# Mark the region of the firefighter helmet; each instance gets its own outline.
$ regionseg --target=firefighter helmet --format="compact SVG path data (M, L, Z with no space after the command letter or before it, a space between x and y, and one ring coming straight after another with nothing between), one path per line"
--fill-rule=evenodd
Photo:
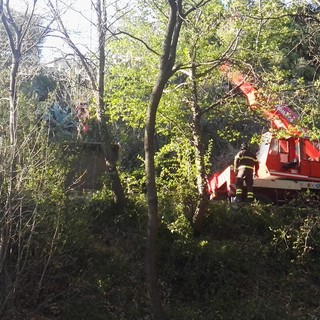
M244 142L244 143L241 144L241 150L246 150L250 148L249 144Z

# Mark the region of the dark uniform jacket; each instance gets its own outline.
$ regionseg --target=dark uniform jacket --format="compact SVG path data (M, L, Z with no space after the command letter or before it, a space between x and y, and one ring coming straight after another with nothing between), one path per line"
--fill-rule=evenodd
M256 174L257 173L259 168L259 163L255 154L249 150L247 149L248 150L243 150L239 151L237 155L235 157L234 163L234 167L236 174L243 172L253 173L254 169Z

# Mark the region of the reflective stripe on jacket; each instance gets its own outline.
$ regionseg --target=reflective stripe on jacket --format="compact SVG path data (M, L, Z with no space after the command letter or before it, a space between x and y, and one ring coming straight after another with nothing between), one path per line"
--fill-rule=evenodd
M255 154L249 150L242 150L236 155L234 163L234 168L237 170L244 169L248 168L247 169L255 170L257 172L259 168L259 163L257 159Z

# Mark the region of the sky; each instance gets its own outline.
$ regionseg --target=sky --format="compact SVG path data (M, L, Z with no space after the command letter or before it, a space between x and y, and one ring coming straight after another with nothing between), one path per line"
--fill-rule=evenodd
M82 50L86 50L85 47L94 48L95 27L87 20L92 20L95 16L91 7L91 0L59 0L59 7L64 13L62 19L67 29L68 29L73 40ZM55 32L54 36L51 36L45 41L43 49L43 61L48 63L62 55L61 54L61 50L64 52L71 53L71 51L63 41L57 37ZM15 10L25 13L28 5L30 9L34 0L10 0L11 6ZM36 9L36 13L47 18L51 16L49 7L45 4L46 0L38 0ZM51 1L56 4L56 0Z
M89 21L95 21L96 15L91 4L91 0L51 0L54 5L58 4L59 8L63 13L61 17L72 39L84 54L88 49L93 50L97 47L96 27ZM60 39L57 37L57 33L56 33L51 36L45 41L42 51L43 55L43 62L49 63L56 58L61 57L61 51L71 53L71 49ZM37 2L36 7L36 13L43 17L49 19L52 15L49 8L46 4L48 0L6 0L10 1L11 7L16 10L25 13L27 6L32 7L31 4L35 1ZM134 3L134 0L114 0L106 3L116 3L122 7L129 3ZM109 4L107 11L112 13L112 8Z

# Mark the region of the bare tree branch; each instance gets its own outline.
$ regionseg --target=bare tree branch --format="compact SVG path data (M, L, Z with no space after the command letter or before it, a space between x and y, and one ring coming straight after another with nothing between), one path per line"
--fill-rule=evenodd
M142 43L147 49L153 53L158 56L160 56L160 54L153 49L143 40L142 39L135 36L125 31L119 30L120 35L121 34L124 34L135 40L137 40L137 41Z
M48 1L48 2L51 9L54 14L55 19L58 23L60 27L60 31L63 35L65 40L72 49L77 55L78 56L90 79L91 84L94 90L96 91L98 90L95 75L87 59L83 53L82 53L78 47L72 40L61 18L61 13L57 12L56 8L53 4L51 0Z

